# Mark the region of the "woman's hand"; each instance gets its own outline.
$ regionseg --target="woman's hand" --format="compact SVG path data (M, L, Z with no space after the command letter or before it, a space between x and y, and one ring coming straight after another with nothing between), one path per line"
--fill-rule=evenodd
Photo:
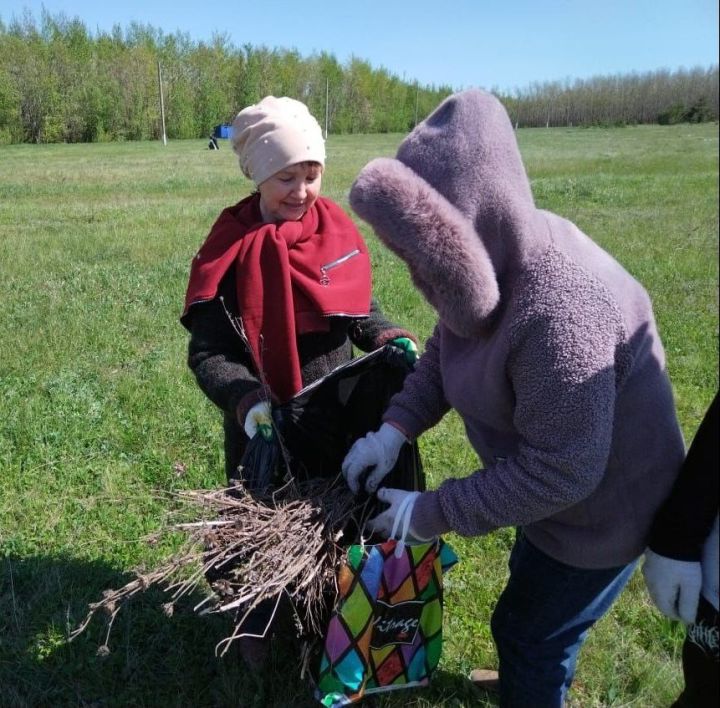
M393 537L400 539L403 533L403 518L398 519L398 515L404 515L410 507L410 518L408 528L403 540L408 541L426 541L431 540L418 533L416 526L413 522L414 518L413 510L416 499L420 496L421 492L396 489L383 487L377 491L377 497L379 501L389 504L389 507L367 522L367 528L373 532L385 537L391 537L393 528L397 529Z
M413 367L419 358L419 356L417 345L409 337L398 337L390 341L391 345L403 351L406 361Z
M349 487L356 495L360 489L360 478L367 469L371 470L365 484L365 490L371 493L375 491L382 480L392 469L395 465L402 445L407 442L407 438L395 427L388 423L383 423L378 432L370 432L363 438L358 439L353 445L343 461L342 466L342 471Z
M272 439L273 435L271 411L271 405L266 401L261 401L253 406L247 413L244 423L244 428L245 432L249 438L253 438L258 432L268 441Z
M672 559L655 553L648 549L645 554L645 561L642 571L651 598L660 611L669 618L679 620L689 625L695 622L702 584L702 570L700 562L684 561Z

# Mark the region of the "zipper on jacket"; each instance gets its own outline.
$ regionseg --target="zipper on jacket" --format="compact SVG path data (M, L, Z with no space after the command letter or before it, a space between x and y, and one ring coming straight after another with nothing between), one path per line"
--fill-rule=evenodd
M320 276L319 283L324 286L328 286L330 283L328 272L334 268L344 263L351 258L360 254L360 249L354 249L354 250L331 262L320 267Z

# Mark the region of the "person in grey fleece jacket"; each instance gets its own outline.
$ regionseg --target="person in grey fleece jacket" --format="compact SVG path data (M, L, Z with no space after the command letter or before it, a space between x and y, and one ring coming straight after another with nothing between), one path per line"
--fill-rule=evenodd
M455 469L437 490L416 494L410 527L415 538L428 538L451 531L474 537L509 525L520 529L510 560L510 579L493 614L492 627L498 650L501 705L560 706L572 681L576 656L590 626L605 612L626 583L644 549L653 516L669 492L684 458L684 445L676 415L662 347L647 292L613 258L565 218L536 208L509 118L498 99L477 89L451 95L402 142L395 159L374 159L360 173L350 192L351 207L408 266L413 281L440 316L415 370L391 402L380 430L356 442L342 465L349 485L356 492L364 478L367 491L374 491L392 465L401 443L434 426L451 407L461 415L469 441L485 466L468 476ZM406 492L382 488L377 496L391 505L374 520L374 530L387 534Z

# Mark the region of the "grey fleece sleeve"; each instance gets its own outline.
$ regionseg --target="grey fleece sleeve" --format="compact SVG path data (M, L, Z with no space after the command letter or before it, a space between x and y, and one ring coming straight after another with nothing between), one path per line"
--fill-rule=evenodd
M543 519L584 499L595 489L603 477L611 447L617 377L624 375L615 364L624 339L624 327L619 308L604 287L584 271L556 255L525 284L516 312L520 313L512 326L507 372L515 393L514 426L520 442L514 453L463 479L448 480L439 487L439 503L449 526L463 535L479 535L500 527L527 524Z
M437 326L431 337L427 340L424 353L419 359L414 370L404 381L403 389L392 398L389 406L383 417L383 421L396 423L410 439L415 439L423 432L437 424L451 407L446 400L442 384L438 343L438 331Z

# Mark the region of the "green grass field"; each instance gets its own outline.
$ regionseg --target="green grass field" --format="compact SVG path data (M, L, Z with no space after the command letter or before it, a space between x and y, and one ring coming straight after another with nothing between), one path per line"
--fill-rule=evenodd
M216 659L213 648L229 628L222 618L195 616L192 597L168 620L159 609L162 593L152 590L121 611L109 639L110 655L95 655L106 634L99 618L72 644L66 637L105 588L125 584L136 566L151 567L170 551L141 540L162 525L166 511L154 490L213 487L223 483L220 416L198 389L185 365L186 334L178 322L190 260L220 210L249 191L225 142L219 152L207 152L204 141L178 142L0 147L0 282L4 295L0 334L0 706L312 706L288 654L279 647L267 682L259 683L244 673L234 652ZM616 257L647 287L653 299L685 436L690 439L718 385L718 134L716 125L519 131L519 139L538 204L570 218ZM653 610L637 572L628 590L592 634L580 660L572 704L579 706L668 706L680 687L679 649L683 632ZM473 666L496 666L488 619L505 579L510 529L478 539L448 538L462 559L448 577L445 653L433 687L380 699L382 706L494 706L463 678ZM389 315L426 337L432 329L433 313L410 284L406 268L363 227L373 255L375 290ZM352 178L371 157L393 154L401 136L330 136L324 193L345 205ZM479 464L452 413L420 441L431 487L448 475L466 475Z

